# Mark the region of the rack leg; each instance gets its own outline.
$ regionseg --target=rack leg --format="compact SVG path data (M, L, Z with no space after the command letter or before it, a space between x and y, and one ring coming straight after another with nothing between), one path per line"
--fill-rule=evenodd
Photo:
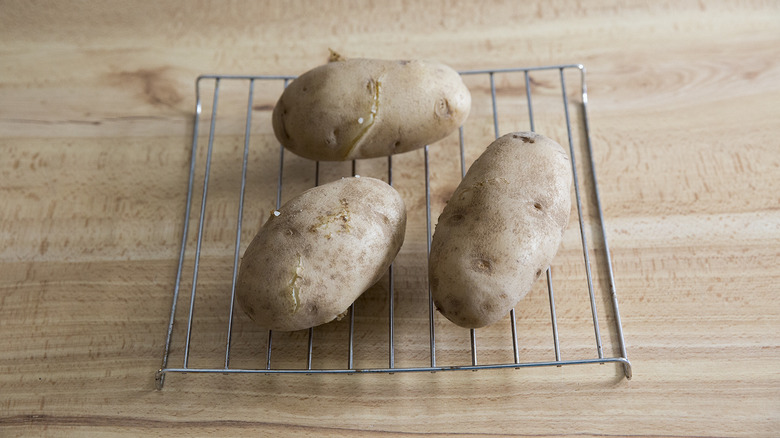
M629 381L632 377L632 366L629 360L624 358L626 360L623 362L623 366L624 374Z
M155 377L155 385L157 390L162 390L164 383L165 376L165 372L161 369L160 369L156 372Z

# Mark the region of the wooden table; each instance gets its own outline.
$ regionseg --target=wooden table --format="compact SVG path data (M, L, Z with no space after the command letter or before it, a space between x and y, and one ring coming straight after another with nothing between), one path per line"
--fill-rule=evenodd
M0 436L234 435L363 436L368 433L401 435L774 436L780 435L780 262L780 8L777 2L488 2L478 7L437 0L413 5L400 2L197 2L3 2L0 8L0 349ZM629 381L615 364L480 371L362 375L168 375L164 389L155 390L155 371L160 367L178 263L189 170L195 79L201 73L297 74L326 61L329 47L353 57L436 58L460 70L581 63L588 68L590 129L632 375ZM234 204L219 204L220 192L240 175L240 138L243 115L231 126L228 113L210 189L217 202L205 240L203 288L193 340L193 364L221 352L216 345L224 339L224 305L209 291L230 288ZM399 365L427 359L424 224L420 151L398 159L394 181L410 206L411 223L396 274L398 312L405 317L396 334ZM591 354L592 328L579 330L582 296L568 293L581 260L575 221L553 266L562 283L556 291L565 357ZM520 331L524 359L549 359L551 342L544 290L541 282L520 310L520 328L546 324L544 342L535 340L536 328ZM459 177L449 141L431 147L431 157L448 167L432 175L432 205L440 209ZM440 329L441 364L469 361L468 332ZM263 360L266 337L236 312L236 343L250 352L246 361ZM285 199L312 180L311 166L291 158ZM249 199L243 247L273 206ZM384 351L383 336L368 333L356 351L356 362L376 365L364 351ZM477 111L474 123L487 123L467 148L467 161L474 160L493 126ZM306 334L279 336L279 361L301 344ZM501 341L489 330L477 338L488 361ZM614 315L603 318L607 354L615 353ZM273 93L255 98L257 121L266 116L274 102ZM268 126L252 128L260 151L274 142ZM383 309L381 287L358 304ZM555 77L534 82L541 96L556 86ZM180 361L181 324L177 322L172 360ZM315 344L315 367L332 345ZM378 317L358 312L358 324L371 325ZM324 332L343 333L343 321ZM474 87L475 96L485 96L486 88ZM267 166L252 160L249 171ZM498 80L500 94L512 87Z

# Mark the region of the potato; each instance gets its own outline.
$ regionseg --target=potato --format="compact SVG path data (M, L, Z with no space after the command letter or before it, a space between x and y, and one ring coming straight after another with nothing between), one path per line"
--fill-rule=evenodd
M366 290L380 279L397 254L404 240L406 223L406 212L403 200L395 189L377 178L351 177L335 181L306 191L292 199L272 214L249 245L243 256L237 281L236 296L243 310L259 325L268 329L290 331L307 328L329 322L344 314L352 303Z
M386 156L413 150L442 139L459 127L467 117L471 107L471 96L458 73L446 65L429 61L396 61L361 59L348 59L328 63L306 72L289 84L274 107L272 119L275 135L284 147L296 154L314 160L337 161Z
M563 148L551 139L531 132L517 132L505 135L493 142L471 167L439 217L433 237L429 262L429 280L435 305L445 317L462 327L477 328L492 324L506 315L530 290L534 281L544 273L558 249L570 214L572 176L569 158Z

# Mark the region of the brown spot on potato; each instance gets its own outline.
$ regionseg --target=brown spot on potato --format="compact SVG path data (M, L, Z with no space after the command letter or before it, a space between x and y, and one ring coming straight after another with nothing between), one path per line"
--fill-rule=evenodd
M463 306L463 302L459 299L453 295L448 295L444 298L446 305L442 307L444 307L448 312L453 314L457 314L459 309ZM446 316L445 312L441 313Z
M536 279L537 278L540 277L542 273L542 269L538 269L535 274Z
M281 128L281 134L286 140L290 140L291 138L288 131L287 126L287 121L285 117L287 113L287 109L283 107L281 111L281 113L279 117L279 124Z
M521 139L524 143L535 143L535 140L532 138L528 136L515 134L514 133L513 138L517 139Z
M477 258L472 261L472 267L475 271L482 272L490 274L493 272L493 264L490 260L483 258Z
M327 135L325 139L325 143L327 147L333 147L337 145L337 140L335 131L334 131Z
M465 218L464 214L456 213L454 215L453 213L450 217L451 222L457 223L462 222Z
M472 188L470 187L462 187L464 188L459 188L460 192L459 194L458 192L458 200L463 202L469 197L473 194L471 194Z
M351 214L348 201L344 198L340 199L341 210L336 212L328 211L325 215L317 217L317 222L309 226L308 230L313 233L315 233L319 230L325 231L329 229L331 223L335 224L340 222L340 229L336 231L339 233L349 233L352 229L350 222ZM330 238L330 233L329 231L325 237Z
M535 203L533 204L534 208L538 210L542 210L542 206L541 203L537 202L533 202Z

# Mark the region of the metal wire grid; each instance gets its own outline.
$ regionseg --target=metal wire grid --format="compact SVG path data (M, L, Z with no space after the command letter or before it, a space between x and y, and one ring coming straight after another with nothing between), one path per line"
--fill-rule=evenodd
M470 329L471 364L460 366L439 366L436 361L436 335L434 323L435 310L429 284L428 289L428 309L430 337L430 366L418 367L396 367L394 336L394 280L393 265L389 267L388 364L386 368L354 368L353 356L355 309L353 302L349 312L348 355L345 368L312 369L313 328L309 328L306 367L297 369L271 367L273 331L269 330L268 335L265 368L230 368L230 354L237 278L249 147L253 97L256 81L283 81L285 88L296 76L246 75L201 75L196 82L196 104L186 206L179 260L162 365L156 374L156 387L162 389L166 373L188 373L323 374L422 372L514 368L613 363L621 364L628 379L632 376L631 364L628 360L618 305L611 256L608 244L596 177L587 112L588 99L585 67L580 64L535 67L461 71L461 75L488 75L490 84L494 133L496 138L500 136L494 75L506 73L524 74L530 129L534 131L534 117L529 72L558 70L567 131L581 240L596 344L597 358L563 360L561 357L552 273L549 267L546 272L555 361L520 362L514 309L510 310L511 332L514 362L478 365L475 329ZM248 81L249 85L236 235L224 364L222 368L193 368L188 366L193 318L207 198L220 86L222 81ZM593 188L607 271L615 328L620 355L615 357L604 356L584 221L580 186L578 177L564 72L572 69L579 70L581 81L582 113ZM169 367L168 362L182 278L191 212L199 127L202 110L201 85L202 80L214 80L213 99L195 252L192 285L190 295L183 363L181 367ZM432 233L429 149L424 146L427 250L430 254ZM276 196L276 209L281 207L282 181L285 150L280 144L278 178ZM460 126L459 135L461 178L465 175L464 131ZM393 185L392 155L388 159L388 184ZM315 185L319 185L320 163L315 164ZM353 160L351 173L354 177L356 166Z

